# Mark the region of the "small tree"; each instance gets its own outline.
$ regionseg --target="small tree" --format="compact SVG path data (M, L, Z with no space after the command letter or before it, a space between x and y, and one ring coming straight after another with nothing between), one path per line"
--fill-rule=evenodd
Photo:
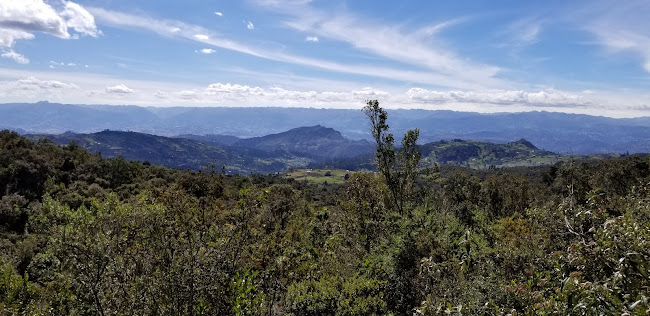
M370 122L372 134L377 146L376 155L377 171L383 175L390 192L392 201L399 212L403 215L404 209L404 204L410 195L417 171L421 156L417 142L419 135L419 129L409 130L405 135L402 141L400 151L396 151L394 147L394 137L389 131L389 127L387 123L387 112L379 106L378 100L369 100L363 110Z

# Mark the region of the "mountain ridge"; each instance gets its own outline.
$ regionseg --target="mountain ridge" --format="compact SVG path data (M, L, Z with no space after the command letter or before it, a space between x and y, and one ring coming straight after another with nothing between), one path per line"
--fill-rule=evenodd
M268 151L281 150L285 150L292 153L304 155L312 157L333 158L342 157L351 157L374 151L374 146L365 140L354 141L343 137L341 133L331 128L315 125L316 126L294 128L281 133L271 134L265 136L241 139L232 144L238 146L258 149Z
M117 131L105 130L97 133L83 134L68 132L56 135L43 134L25 135L32 140L48 139L60 145L66 145L72 142L93 152L98 152L107 157L121 157L127 160L134 160L178 168L199 170L211 164L218 166L224 165L229 173L262 173L281 172L289 169L316 166L324 166L348 170L373 169L375 146L365 140L357 141L347 139L334 129L318 125L293 129L284 132L256 138L239 139L230 146L207 141L176 137L167 137L129 131ZM423 165L436 163L467 166L479 169L495 166L536 165L553 163L559 161L558 154L539 149L525 138L505 144L488 143L468 140L455 139L427 143L420 146L423 159Z
M199 108L183 107L151 107L96 105L78 105L50 103L0 103L0 126L25 133L40 133L57 134L69 131L80 133L98 132L105 129L134 131L162 136L223 134L243 138L259 137L303 126L328 126L338 131L347 138L355 140L363 139L371 140L367 119L360 110L341 109L289 108L236 108L214 107ZM597 116L538 111L514 113L492 113L458 112L443 110L387 110L391 118L391 129L397 137L409 129L420 128L420 138L424 143L446 139L464 139L500 143L506 143L522 138L529 140L540 148L560 153L580 154L591 153L636 153L650 152L650 117L628 118L619 119Z

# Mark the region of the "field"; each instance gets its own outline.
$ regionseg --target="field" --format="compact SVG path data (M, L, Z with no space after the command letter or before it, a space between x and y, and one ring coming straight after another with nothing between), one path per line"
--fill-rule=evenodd
M345 175L349 173L349 170L337 169L294 169L285 175L296 180L305 181L318 184L342 184L345 180Z

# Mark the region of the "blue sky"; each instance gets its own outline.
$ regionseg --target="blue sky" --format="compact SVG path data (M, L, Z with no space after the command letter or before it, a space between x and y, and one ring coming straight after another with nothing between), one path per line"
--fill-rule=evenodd
M253 0L227 1L79 0L75 2L60 0L0 0L0 102L34 102L42 100L65 103L165 106L279 106L333 108L360 108L366 99L377 99L386 108L415 108L489 112L545 110L621 117L650 116L650 9L650 1L434 1Z

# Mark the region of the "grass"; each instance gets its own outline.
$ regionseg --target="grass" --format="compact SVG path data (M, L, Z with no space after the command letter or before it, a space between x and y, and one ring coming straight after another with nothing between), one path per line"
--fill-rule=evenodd
M296 169L289 172L285 176L301 181L305 181L318 184L341 184L345 182L345 176L349 171L341 169Z

